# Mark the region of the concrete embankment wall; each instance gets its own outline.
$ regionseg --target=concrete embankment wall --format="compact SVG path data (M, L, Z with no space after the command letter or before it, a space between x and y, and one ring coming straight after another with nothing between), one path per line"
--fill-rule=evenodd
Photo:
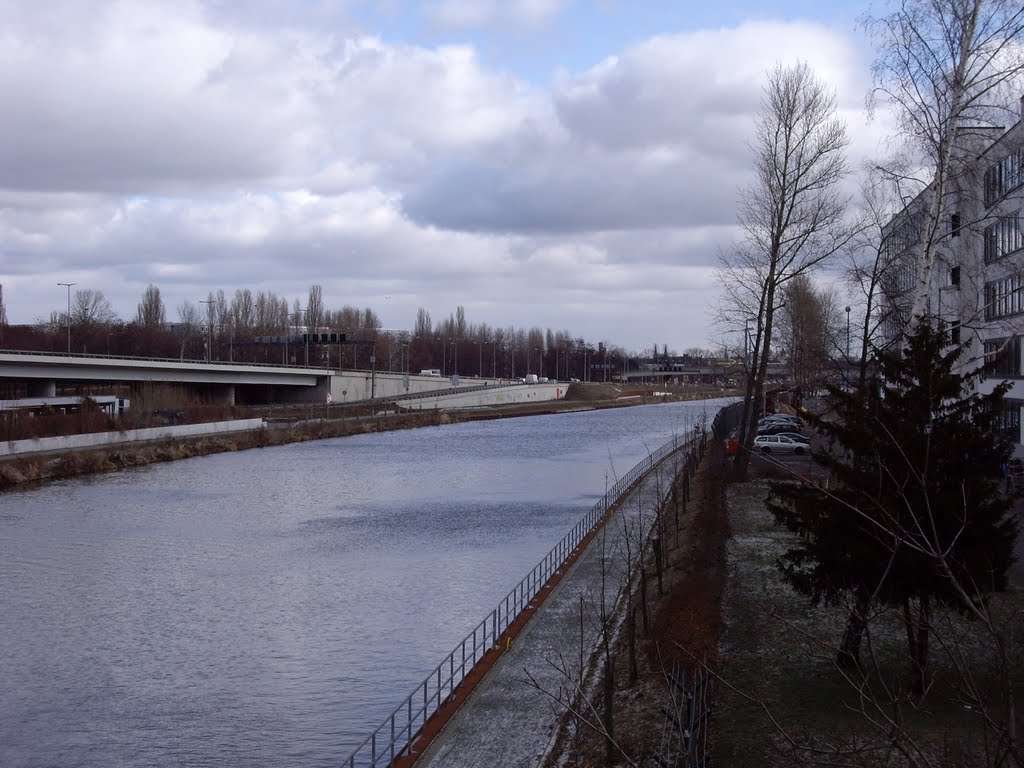
M351 402L374 398L389 398L451 388L452 384L449 378L436 376L408 375L402 373L361 371L336 371L331 374L330 391L334 403ZM477 387L487 383L492 384L505 383L495 379L460 377L460 386ZM323 397L318 391L313 398L320 402Z
M477 389L472 391L448 393L434 397L398 401L399 406L411 409L451 409L493 406L550 401L564 398L568 385L561 383L545 383L538 384Z
M69 451L83 449L108 447L155 440L205 436L264 428L266 424L262 418L136 429L122 432L106 432L19 440L0 443L0 457L24 456L36 453Z

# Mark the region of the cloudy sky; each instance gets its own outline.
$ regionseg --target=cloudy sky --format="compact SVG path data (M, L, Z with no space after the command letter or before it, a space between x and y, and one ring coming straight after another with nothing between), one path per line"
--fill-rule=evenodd
M210 290L265 289L300 299L314 282L322 285L326 306L371 306L387 328L411 328L419 306L440 320L463 304L468 321L559 329L639 350L656 342L678 350L712 343L709 309L718 299L713 272L718 253L734 240L737 191L749 181L749 137L767 69L802 58L834 87L858 157L878 153L879 129L863 115L871 53L855 23L866 2L724 0L715 4L654 0L64 0L0 0L0 279L9 322L30 322L66 305L65 281L103 291L123 318L130 319L147 284L160 287L172 321L181 302L202 300Z

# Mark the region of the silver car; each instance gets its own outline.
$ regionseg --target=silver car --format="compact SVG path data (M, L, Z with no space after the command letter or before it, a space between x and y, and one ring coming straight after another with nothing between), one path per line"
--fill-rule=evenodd
M792 453L800 456L809 450L809 446L792 438L781 435L760 435L755 438L754 443L755 450L760 450L763 454L780 453Z

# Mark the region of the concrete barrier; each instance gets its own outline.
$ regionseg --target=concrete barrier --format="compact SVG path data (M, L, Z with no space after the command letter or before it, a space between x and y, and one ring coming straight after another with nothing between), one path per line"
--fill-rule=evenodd
M127 430L123 432L107 432L18 440L0 443L0 457L11 457L46 452L55 452L123 445L139 442L187 437L197 437L264 428L266 424L263 418L247 419Z
M564 398L569 384L558 382L514 386L496 387L492 389L476 389L465 392L451 392L438 396L396 401L399 406L411 409L450 409L469 408L559 400Z

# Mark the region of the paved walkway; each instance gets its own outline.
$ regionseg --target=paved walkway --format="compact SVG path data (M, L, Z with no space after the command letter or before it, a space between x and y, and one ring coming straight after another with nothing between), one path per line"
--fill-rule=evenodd
M417 768L515 768L536 766L549 747L557 726L559 711L550 698L571 687L571 680L579 680L581 649L581 604L583 608L582 657L588 662L598 642L597 608L601 603L603 572L608 605L610 610L624 583L624 529L648 528L653 523L657 492L667 493L673 476L681 468L686 452L680 450L640 482L551 593L516 640L416 764Z

